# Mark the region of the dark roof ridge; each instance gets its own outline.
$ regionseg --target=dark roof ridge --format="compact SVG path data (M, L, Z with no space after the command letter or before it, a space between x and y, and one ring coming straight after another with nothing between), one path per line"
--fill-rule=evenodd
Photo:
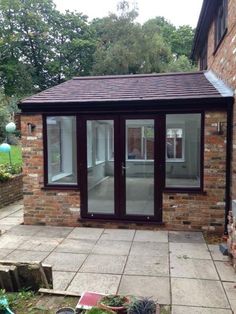
M179 72L161 73L142 74L134 74L116 75L109 75L91 76L86 76L74 77L71 79L76 80L85 80L104 79L110 79L129 78L135 78L150 77L169 76L189 75L204 74L205 71L194 71L190 72Z

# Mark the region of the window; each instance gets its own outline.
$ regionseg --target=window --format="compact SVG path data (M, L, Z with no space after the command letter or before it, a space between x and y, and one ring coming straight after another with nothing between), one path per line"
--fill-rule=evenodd
M154 160L154 125L152 121L146 120L142 120L144 124L148 124L144 126L137 125L136 121L134 120L128 120L127 131L126 129L127 135L127 154L126 159L133 160L131 159L144 160Z
M73 116L52 116L46 118L47 130L47 157L48 179L48 184L65 185L77 184L77 165L76 130L76 118Z
M168 128L166 134L166 155L167 161L184 161L184 151L183 132L183 128Z
M201 145L201 114L168 114L166 117L166 188L200 188L200 179Z
M216 15L215 28L215 46L216 50L221 41L227 29L227 17L228 5L228 1L226 0L221 0L221 3L219 7Z

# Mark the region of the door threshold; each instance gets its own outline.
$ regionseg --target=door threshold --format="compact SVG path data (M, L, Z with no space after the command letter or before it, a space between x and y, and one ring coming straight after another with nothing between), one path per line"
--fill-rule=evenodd
M156 226L159 227L165 227L165 223L164 222L150 221L130 220L119 220L105 219L99 218L101 219L95 218L97 219L91 218L79 218L77 221L85 226L95 226L93 227L100 225L98 226L103 226L107 227L108 223L110 228L111 227L113 226L113 227L130 229L136 227L134 226L139 226L148 227L148 226L152 227L152 228Z

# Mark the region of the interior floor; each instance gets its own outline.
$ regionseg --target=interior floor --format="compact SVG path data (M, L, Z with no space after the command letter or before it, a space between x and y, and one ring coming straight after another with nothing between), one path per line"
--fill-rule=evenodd
M129 177L131 178L126 178L126 214L133 215L141 215L148 216L154 215L154 182L153 178ZM114 177L106 177L99 183L91 188L88 192L88 213L114 214ZM167 186L175 187L175 185L178 186L197 187L199 184L198 180L190 179L171 179L166 179Z

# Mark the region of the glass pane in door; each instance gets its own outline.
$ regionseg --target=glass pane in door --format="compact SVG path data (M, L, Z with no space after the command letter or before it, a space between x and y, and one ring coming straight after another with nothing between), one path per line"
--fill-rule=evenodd
M154 120L150 119L144 120L130 120L126 120L126 158L125 165L123 165L123 174L125 175L126 193L126 214L131 215L141 215L150 216L154 215L154 145L155 141L154 126Z
M87 188L88 190L88 213L103 214L114 214L114 120L87 120L87 162L88 184Z

